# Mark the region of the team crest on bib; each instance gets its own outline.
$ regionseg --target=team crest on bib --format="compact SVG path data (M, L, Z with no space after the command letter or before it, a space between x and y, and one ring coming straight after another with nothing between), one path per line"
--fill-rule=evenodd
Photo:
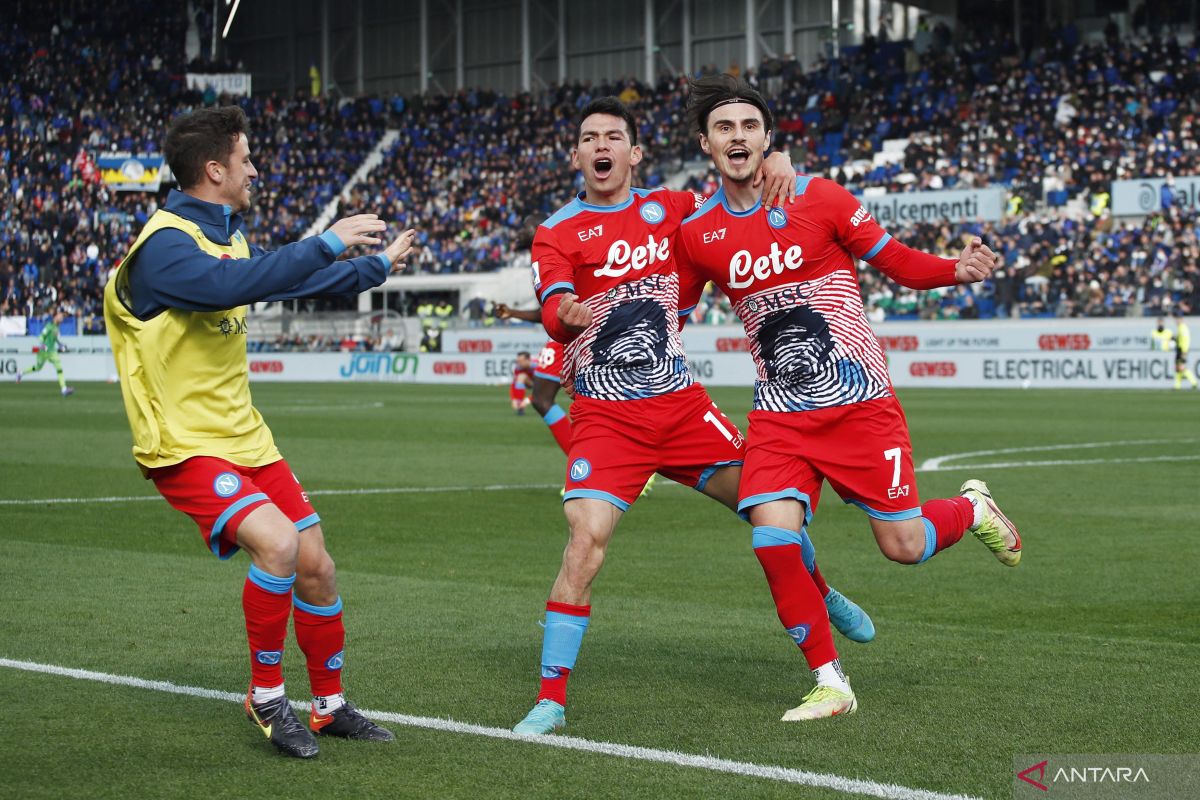
M665 209L661 204L655 201L651 201L641 206L639 211L640 215L644 221L650 224L657 224L665 219Z
M569 473L571 480L578 482L587 478L591 472L591 465L586 459L578 458L571 465Z
M241 486L241 480L239 476L231 472L223 472L214 479L213 488L214 492L220 497L225 498L230 497L237 493Z
M780 229L786 226L788 221L786 212L781 207L772 207L767 214L767 219L770 226L776 229Z

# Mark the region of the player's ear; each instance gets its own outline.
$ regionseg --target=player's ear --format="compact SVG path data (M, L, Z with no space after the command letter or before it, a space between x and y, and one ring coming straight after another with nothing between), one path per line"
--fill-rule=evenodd
M579 157L579 152L577 147L572 147L570 153L570 162L573 169L581 171L582 167Z
M767 129L763 150L764 154L766 154L771 146L773 135L773 131Z
M637 165L643 159L643 152L640 145L635 145L631 148L630 165L633 166Z
M699 139L699 143L702 150L706 155L711 155L711 151L710 147L709 142L706 135L702 133L698 134Z

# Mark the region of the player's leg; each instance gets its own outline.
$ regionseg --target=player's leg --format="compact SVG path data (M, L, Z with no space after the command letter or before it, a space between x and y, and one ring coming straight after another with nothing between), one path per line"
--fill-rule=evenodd
M217 458L195 457L176 465L150 471L155 486L173 507L193 517L209 549L222 560L230 558L242 547L250 555L251 565L243 587L242 602L251 666L251 684L244 704L248 716L271 742L285 754L303 758L316 756L318 749L312 734L296 719L285 694L282 667L282 656L291 608L299 541L295 526L241 468Z
M857 700L842 669L830 630L830 621L823 597L806 571L815 561L815 552L805 530L806 504L796 499L786 498L759 503L748 508L753 530L753 548L767 578L781 623L803 653L817 686L806 695L800 705L784 713L783 721L804 721L854 713L857 709Z
M591 585L603 564L607 547L624 510L606 500L580 497L566 500L564 507L570 530L570 537L563 555L563 561L547 602L540 667L541 683L535 707L513 728L516 733L545 734L564 727L567 681L574 667L590 618Z
M567 464L564 509L571 534L547 604L540 671L540 688L536 705L514 729L516 733L546 734L565 726L566 687L590 619L590 585L602 565L608 543L624 511L628 509L658 464L654 444L654 416L644 410L654 401L650 400L608 403L579 398L573 408L573 436Z
M542 418L556 442L565 454L570 451L571 425L567 412L554 401L561 385L557 379L551 379L535 373L531 400L533 406Z
M842 635L855 642L866 643L874 640L875 628L869 615L858 604L827 584L814 557L803 564L823 600L831 623ZM733 465L716 469L699 490L733 510L738 512L739 486L744 467ZM808 532L802 532L806 539ZM804 529L796 528L798 532Z
M868 514L873 534L883 555L898 563L919 564L957 543L968 529L1004 564L1014 567L1020 559L1021 541L1015 527L1002 515L983 482L969 481L963 485L958 496L920 503L907 424L897 399L887 398L857 404L837 413L841 416L824 427L813 445L818 467L845 502L857 505Z
M305 758L317 755L318 746L311 732L297 719L286 695L281 665L288 620L292 606L299 542L295 526L275 505L268 502L256 507L231 531L237 542L251 557L252 565L243 589L243 609L252 658L252 674L251 685L244 704L247 715L276 747L286 754Z
M254 479L271 497L298 533L299 543L297 556L292 615L297 643L304 655L313 699L309 723L314 732L344 738L377 741L390 741L395 738L390 731L371 722L346 700L342 684L345 636L342 599L337 591L335 563L327 551L319 516L286 461L281 460L254 471Z
M57 380L60 388L60 393L64 396L72 395L74 390L66 385L65 376L63 368L59 357L55 352L48 355L47 359L55 368L57 376Z

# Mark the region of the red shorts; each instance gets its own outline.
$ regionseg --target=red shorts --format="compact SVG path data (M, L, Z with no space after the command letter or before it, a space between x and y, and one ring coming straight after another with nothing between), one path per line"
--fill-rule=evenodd
M523 401L526 397L527 389L523 386L519 387L515 384L510 385L510 399L514 401Z
M739 513L746 517L747 508L774 500L792 498L805 502L807 524L818 504L823 480L827 480L844 502L860 506L873 518L892 520L908 519L921 515L907 423L897 398L891 397L838 407L801 412L752 411L749 415L748 446L739 489Z
M223 560L237 553L236 533L241 522L252 510L265 503L274 503L301 531L321 521L307 496L285 460L281 459L263 467L242 467L216 457L197 456L172 466L150 470L150 476L157 489L173 507L191 517L198 525L202 536L213 553Z
M738 429L718 408L701 385L695 384L682 390L650 398L615 401L578 397L571 407L572 432L564 499L591 498L607 500L624 512L639 495L650 476L657 472L672 480L701 490L719 467L742 464L745 443Z
M551 339L540 352L537 358L534 374L536 378L552 381L556 383L561 383L561 372L564 355L564 345Z

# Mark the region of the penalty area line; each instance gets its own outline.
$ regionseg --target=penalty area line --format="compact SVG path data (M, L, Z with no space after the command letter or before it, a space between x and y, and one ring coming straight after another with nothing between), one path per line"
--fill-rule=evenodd
M886 783L784 767L758 764L652 748L597 741L568 736L533 736L516 734L507 729L471 724L448 719L416 716L391 712L362 709L371 718L404 726L505 740L676 766L828 789L842 793L894 800L978 800L967 795L947 794ZM200 698L239 703L244 701L243 694L40 663L0 658L0 666L16 670ZM306 713L311 707L308 702L292 702L293 707Z

